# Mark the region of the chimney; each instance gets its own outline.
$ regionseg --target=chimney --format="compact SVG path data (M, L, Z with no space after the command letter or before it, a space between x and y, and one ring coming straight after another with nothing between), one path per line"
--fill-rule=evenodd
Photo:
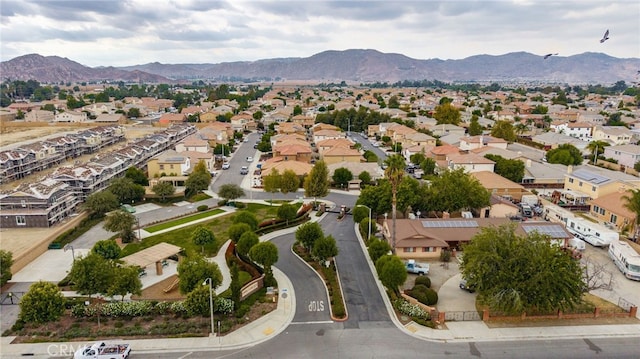
M571 174L573 170L573 166L572 165L568 165L570 166L567 166L567 173L570 174Z
M532 163L531 159L527 159L526 162L526 167L529 168L530 168Z

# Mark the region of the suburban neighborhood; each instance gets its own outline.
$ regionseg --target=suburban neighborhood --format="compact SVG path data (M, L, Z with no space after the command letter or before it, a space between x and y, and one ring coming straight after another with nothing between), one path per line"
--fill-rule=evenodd
M369 305L371 322L389 322L418 338L446 339L458 324L545 319L584 329L580 320L598 321L637 336L640 277L640 246L637 242L640 220L640 94L634 86L596 93L577 87L445 86L441 88L279 84L199 86L172 86L167 98L127 96L107 83L55 87L74 96L38 101L28 96L11 96L0 112L0 235L2 239L2 336L19 339L2 342L3 356L21 353L6 348L27 344L30 327L25 303L35 301L27 283L54 282L51 296L80 297L66 308L86 324L112 303L168 302L160 309L149 309L145 317L185 317L184 335L217 337L234 346L250 335L241 330L267 333L258 323L277 316L282 331L291 321L344 323L363 318L362 306ZM505 281L503 276L486 269L489 243L521 257L506 259L504 265L539 260L547 278L535 278L533 266L508 267L524 281L522 287ZM91 265L118 278L130 278L132 286L110 287L82 281ZM496 288L519 291L532 302L494 302ZM572 292L534 303L533 282L544 293ZM350 296L357 283L370 283L375 292L362 292L361 302ZM48 273L34 271L35 263L59 268ZM118 314L110 314L115 325L123 325ZM34 323L51 321L32 314ZM427 268L408 272L409 264ZM165 331L155 339L179 334ZM61 311L54 321L69 315ZM114 327L111 337L121 338Z

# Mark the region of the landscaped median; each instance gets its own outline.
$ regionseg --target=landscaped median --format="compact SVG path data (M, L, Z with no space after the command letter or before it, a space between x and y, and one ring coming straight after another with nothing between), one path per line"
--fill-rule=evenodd
M179 226L185 224L214 216L225 212L223 209L217 208L215 209L195 214L190 216L184 217L170 221L161 223L144 228L145 231L152 233L171 228Z

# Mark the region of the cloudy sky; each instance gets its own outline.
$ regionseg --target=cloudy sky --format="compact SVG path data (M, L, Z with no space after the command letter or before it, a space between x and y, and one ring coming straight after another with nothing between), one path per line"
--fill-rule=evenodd
M87 66L125 66L152 62L171 63L214 63L288 57L307 57L326 50L373 49L388 53L399 53L417 59L458 59L480 54L500 55L511 52L524 51L536 54L557 53L562 57L588 52L600 52L620 58L640 57L640 0L582 0L574 1L520 0L482 1L462 0L440 1L320 1L302 0L298 1L128 0L95 1L91 0L66 1L62 0L1 0L0 51L2 62L29 53L66 57ZM601 45L599 41L606 29L610 29L610 39Z

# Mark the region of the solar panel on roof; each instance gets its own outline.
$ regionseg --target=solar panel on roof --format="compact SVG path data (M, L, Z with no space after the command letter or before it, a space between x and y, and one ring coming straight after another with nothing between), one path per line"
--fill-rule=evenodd
M536 231L541 234L547 235L553 238L567 238L568 234L561 225L535 225L523 224L522 227L527 234L532 233Z
M434 221L422 221L423 227L428 228L474 228L478 227L477 221L471 220L455 220L451 221L439 220Z
M574 172L573 173L574 177L576 177L585 181L596 184L601 184L605 182L609 181L609 178L587 171L579 170Z

